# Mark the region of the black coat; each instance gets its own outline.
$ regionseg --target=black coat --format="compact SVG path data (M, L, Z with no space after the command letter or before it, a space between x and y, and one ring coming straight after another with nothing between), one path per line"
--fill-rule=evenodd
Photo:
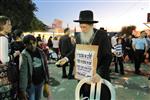
M73 47L72 43L71 42L71 38L67 35L65 35L61 37L59 41L59 47L61 55L61 57L65 57L67 55L72 51Z
M98 32L95 28L94 31L94 35L93 33L94 38L92 42L90 43L93 45L98 45L99 49L98 48L98 53L97 57L98 59L97 70L96 70L99 75L103 78L109 81L110 81L109 71L109 67L112 59L111 48L111 44L106 32L102 30L98 30ZM108 87L105 86L107 85L102 84L101 90L101 94L100 99L103 100L110 100L110 93ZM90 95L90 85L86 84L84 84L81 88L80 93L83 94L83 97L89 97ZM79 33L76 37L77 41L76 39L77 44L81 44L80 34Z
M97 58L98 58L97 71L98 74L103 78L109 81L110 81L109 72L109 67L112 59L111 48L111 44L108 37L106 32L101 30L94 29L94 31L95 37L93 34L94 38L92 42L92 45L97 45L99 46ZM76 39L76 44L81 44L80 33L79 33L75 35ZM72 59L74 58L75 50L75 49L71 51L67 56L68 58Z

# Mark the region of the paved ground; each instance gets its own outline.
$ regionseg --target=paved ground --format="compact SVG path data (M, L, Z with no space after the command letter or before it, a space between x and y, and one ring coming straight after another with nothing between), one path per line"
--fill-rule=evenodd
M141 70L143 73L143 75L135 75L133 71L134 71L134 69L133 64L127 63L123 65L126 71L125 70L125 74L126 75L122 76L113 72L114 70L113 64L111 67L112 72L111 73L111 79L112 83L115 88L116 92L116 100L150 100L150 81L148 81L147 77L150 73L150 66L144 65L143 63ZM77 81L75 80L62 79L61 76L61 68L56 67L54 64L50 64L49 67L49 69L51 77L51 84L52 96L53 100L75 100L75 88L77 84ZM47 100L43 98L42 100Z

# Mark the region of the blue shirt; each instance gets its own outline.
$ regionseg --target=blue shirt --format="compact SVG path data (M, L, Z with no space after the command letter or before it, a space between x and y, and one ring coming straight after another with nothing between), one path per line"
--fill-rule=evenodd
M142 50L144 50L146 45L147 46L148 46L147 42L145 38L138 38L134 39L132 43L135 47L135 49Z

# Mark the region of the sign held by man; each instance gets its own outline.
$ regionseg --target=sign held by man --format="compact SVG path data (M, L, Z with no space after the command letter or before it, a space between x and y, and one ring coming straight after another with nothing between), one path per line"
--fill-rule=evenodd
M84 45L78 44L76 45L75 56L75 78L80 80L84 78L89 78L93 79L92 78L96 73L97 62L97 58L98 46L94 45Z

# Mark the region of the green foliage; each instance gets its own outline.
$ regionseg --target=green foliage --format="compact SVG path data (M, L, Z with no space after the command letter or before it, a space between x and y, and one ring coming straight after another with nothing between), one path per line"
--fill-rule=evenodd
M31 30L34 31L47 31L48 30L48 26L42 23L43 22L39 20L35 17L34 17L31 23Z
M23 30L26 31L33 31L34 29L35 28L31 25L35 25L37 23L33 24L32 22L37 22L38 24L38 22L37 18L35 18L34 11L37 11L36 5L31 1L33 0L0 0L0 15L4 15L10 18L12 22L13 28L14 29L18 28ZM42 25L38 25L41 26L42 26ZM35 21L36 19L37 21ZM42 24L42 22L40 23Z

